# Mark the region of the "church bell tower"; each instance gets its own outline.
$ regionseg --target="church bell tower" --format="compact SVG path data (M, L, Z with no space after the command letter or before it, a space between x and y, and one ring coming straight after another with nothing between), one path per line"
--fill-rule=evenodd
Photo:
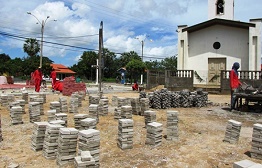
M210 20L216 18L231 20L234 20L234 0L208 0L208 19Z

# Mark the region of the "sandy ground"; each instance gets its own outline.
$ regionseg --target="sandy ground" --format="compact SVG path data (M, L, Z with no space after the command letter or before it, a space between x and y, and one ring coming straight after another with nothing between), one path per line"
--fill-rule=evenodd
M252 128L254 123L262 123L261 114L255 113L251 113L229 112L227 104L230 99L230 95L209 95L209 102L213 102L214 105L200 108L185 108L161 109L154 109L157 113L157 122L162 123L164 127L163 134L162 145L155 148L145 145L146 131L144 121L144 116L133 115L134 125L134 142L133 149L123 150L117 147L117 141L118 123L113 114L115 108L110 105L109 110L109 115L100 117L100 121L96 128L100 131L101 140L100 153L100 163L102 168L152 168L156 167L179 168L231 168L234 162L246 159L251 160L258 163L262 163L261 160L250 158L249 153L251 146ZM0 106L0 111L2 123L2 128L3 140L0 144L0 168L8 167L13 164L19 165L19 167L36 168L58 167L55 160L48 160L43 157L41 151L36 152L31 149L31 139L33 124L29 122L28 106L26 104L26 114L23 115L24 124L16 125L10 125L10 120L8 108ZM164 138L166 134L166 110L175 110L179 112L179 141L168 141ZM238 144L230 144L223 141L226 127L228 119L233 119L242 123L242 127ZM124 97L138 97L140 93L134 92L128 92L124 93L115 93L105 94L109 99L111 104L112 95ZM44 106L45 112L50 109L50 101L58 101L61 95L57 94L47 95L47 102ZM82 106L79 110L79 113L88 113L88 96L86 96L86 100L82 102ZM74 114L68 112L68 127L74 127L73 118ZM41 116L41 121L47 121L46 114ZM70 168L75 166L71 165L63 166Z

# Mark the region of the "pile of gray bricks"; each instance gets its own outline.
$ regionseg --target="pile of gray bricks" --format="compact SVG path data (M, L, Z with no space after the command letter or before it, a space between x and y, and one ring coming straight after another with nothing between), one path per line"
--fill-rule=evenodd
M132 111L134 115L139 115L141 110L140 103L140 102L139 98L131 98L131 101Z
M58 143L57 157L56 160L57 164L60 166L67 164L74 161L74 158L76 155L77 144L78 130L74 128L60 128L59 132Z
M225 135L224 142L228 142L234 144L232 143L237 143L239 139L240 135L240 134L242 123L234 120L228 120L228 123L227 123Z
M63 127L63 126L58 124L52 125L54 124L48 124L46 127L44 142L43 149L43 156L47 159L56 159L57 152L58 148L58 141L59 133L59 129Z
M34 151L38 151L43 149L45 134L46 128L48 124L48 122L34 122L33 131L31 138L31 147Z
M36 122L40 122L41 121L40 114L40 109L39 102L29 102L29 106L28 107L30 122L32 123Z
M67 99L66 97L59 97L60 109L61 113L67 113L68 112L68 108Z
M56 113L60 113L61 112L60 109L60 102L58 101L52 101L54 102L50 102L50 110L56 110Z
M51 110L48 110L47 113L47 121L49 122L55 120L56 120L56 115L55 117L56 111L55 109Z
M50 124L54 124L57 125L55 124L61 125L65 127L66 127L65 121L63 120L54 120L49 122Z
M90 118L84 118L86 119L82 119L80 122L80 126L81 124L80 130L95 129L96 129L96 125L97 123L96 119Z
M178 140L179 135L178 134L178 112L176 111L167 111L167 140Z
M25 100L26 105L28 102L28 92L24 91L22 91L22 99Z
M108 108L109 100L105 98L101 98L99 101L99 106L100 104L101 110L99 112L99 116L104 116L108 115Z
M65 121L65 127L67 127L67 119L68 121L67 114L65 113L57 113L56 115L55 113L56 119L57 120L61 120Z
M261 151L262 145L262 124L258 124L258 123L253 125L253 132L252 136L251 149L250 154L251 152L251 157L254 158L262 160L262 149Z
M90 104L89 107L89 117L97 120L97 124L99 121L99 117L98 112L99 114L98 110L99 112L99 105L97 104Z
M114 110L114 119L121 119L121 107L116 107Z
M11 124L15 125L18 124L23 124L22 115L23 117L23 111L21 106L13 106L13 108L12 106L10 110Z
M124 119L132 119L132 107L130 106L121 106L121 118Z
M156 111L148 110L144 112L144 116L145 124L146 126L148 123L155 122L156 122Z
M78 106L79 108L78 101L78 97L72 97L71 95L70 99L69 110L70 113L78 113Z
M132 149L133 147L133 133L134 135L133 126L133 120L129 119L119 119L118 122L118 139L117 144L119 148L124 149Z
M147 131L146 137L146 141L145 144L150 145L154 147L156 147L160 145L161 145L162 141L162 137L163 127L161 123L155 122L151 122L153 123L148 123L146 127Z
M100 132L98 130L92 129L87 129L89 130L85 130L79 131L78 138L78 155L80 155L82 151L89 151L92 157L94 158L95 162L95 167L99 167L100 163L99 162L100 144Z
M234 162L233 164L233 168L262 168L262 165L249 160L240 160L242 161Z
M81 127L81 120L86 119L84 118L88 118L88 114L75 114L74 117L74 125L76 129L80 129Z
M143 116L145 111L149 110L149 99L147 98L141 98L140 101L141 111L140 115L142 115Z
M74 164L75 168L94 168L95 166L95 161L93 157L92 156L89 151L81 151L81 154L78 156L74 158Z
M19 102L19 106L23 107L22 108L23 114L25 114L25 107L26 101L22 99L19 99L15 101L18 102Z

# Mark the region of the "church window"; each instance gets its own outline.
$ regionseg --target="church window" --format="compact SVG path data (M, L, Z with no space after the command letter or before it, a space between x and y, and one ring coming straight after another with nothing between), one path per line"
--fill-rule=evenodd
M224 14L224 7L225 3L224 5L224 0L218 0L216 4L217 10L217 14L219 15L220 14Z

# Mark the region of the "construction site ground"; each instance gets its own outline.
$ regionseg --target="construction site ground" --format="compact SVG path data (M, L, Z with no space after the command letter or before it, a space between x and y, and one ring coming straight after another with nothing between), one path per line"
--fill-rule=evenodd
M230 95L209 94L208 97L209 102L207 107L203 107L159 109L150 109L157 111L157 122L163 123L163 133L162 144L155 148L151 146L145 145L146 133L144 118L143 116L133 115L134 125L133 149L122 150L117 146L118 126L118 122L114 117L114 108L111 101L113 95L120 97L139 97L139 92L135 92L128 88L124 92L119 89L109 87L107 88L114 91L103 94L109 98L109 114L106 116L101 116L97 128L100 132L101 143L100 144L100 168L185 168L231 168L234 162L246 159L262 164L262 161L250 157L253 124L262 123L261 113L245 112L229 112ZM16 166L28 168L51 168L60 167L56 164L56 160L49 160L44 157L41 151L36 152L31 149L31 140L33 124L29 122L28 105L25 106L26 114L23 114L23 124L15 125L11 125L8 107L0 107L0 111L2 123L1 127L2 131L3 140L0 144L0 168L4 168L10 166ZM166 110L174 110L179 112L179 139L176 141L170 141L166 140ZM223 141L228 120L232 119L241 122L242 126L238 143L232 144ZM45 115L41 115L41 121L47 121L46 111L50 109L50 102L54 101L58 101L62 94L54 93L47 94L47 103L44 104ZM88 113L88 95L79 109L79 113ZM73 113L68 113L68 127L74 127ZM63 167L69 168L74 167L72 163ZM89 94L95 94L95 92L90 90Z

